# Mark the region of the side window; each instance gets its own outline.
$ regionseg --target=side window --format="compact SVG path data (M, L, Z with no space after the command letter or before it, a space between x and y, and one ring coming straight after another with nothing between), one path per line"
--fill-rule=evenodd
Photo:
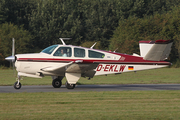
M59 47L56 51L53 56L67 57L71 57L72 54L71 49L70 47Z
M74 48L74 56L77 57L85 57L85 50L80 48Z
M105 54L98 52L90 50L88 50L88 54L89 58L104 58Z

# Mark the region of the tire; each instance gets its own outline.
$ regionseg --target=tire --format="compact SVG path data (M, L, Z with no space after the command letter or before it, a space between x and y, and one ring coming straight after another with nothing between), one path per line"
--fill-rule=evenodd
M52 81L52 86L55 88L60 88L62 84L62 81L57 78Z
M76 84L69 84L66 80L66 84L65 85L67 89L74 89Z
M20 81L18 86L17 84L19 83L17 82L14 83L14 88L16 89L20 89L21 88L21 84Z

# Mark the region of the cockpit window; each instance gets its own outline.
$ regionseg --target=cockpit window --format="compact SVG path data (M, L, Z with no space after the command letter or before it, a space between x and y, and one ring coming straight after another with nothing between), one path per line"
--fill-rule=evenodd
M41 51L41 52L49 54L51 54L58 45L53 45L51 46L50 46Z
M71 51L71 47L59 47L56 51L53 56L66 57L71 57L72 53Z
M81 48L74 48L74 56L77 57L85 57L85 50Z
M98 52L90 50L88 50L88 54L89 58L104 58L105 54Z

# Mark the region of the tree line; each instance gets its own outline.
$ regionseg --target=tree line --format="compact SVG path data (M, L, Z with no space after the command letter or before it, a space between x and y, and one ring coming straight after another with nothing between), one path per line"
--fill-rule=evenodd
M180 29L179 24L179 6L180 0L75 0L77 1L71 0L1 0L0 3L0 60L3 61L5 57L11 55L11 48L12 44L11 41L13 37L16 39L16 53L38 52L47 47L53 44L57 44L61 43L58 38L61 37L73 38L66 44L79 45L89 47L95 42L99 43L94 47L98 49L113 50L118 48L118 52L128 53L131 54L134 52L138 53L138 41L143 40L172 39L176 40L170 58L171 61L175 61L180 58L179 37L179 33Z

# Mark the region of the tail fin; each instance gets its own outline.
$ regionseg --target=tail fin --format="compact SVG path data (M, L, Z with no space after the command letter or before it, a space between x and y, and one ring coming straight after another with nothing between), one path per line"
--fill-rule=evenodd
M167 59L170 53L172 44L173 42L173 40L157 40L155 41L139 41L140 51L141 57L146 60L159 61Z

